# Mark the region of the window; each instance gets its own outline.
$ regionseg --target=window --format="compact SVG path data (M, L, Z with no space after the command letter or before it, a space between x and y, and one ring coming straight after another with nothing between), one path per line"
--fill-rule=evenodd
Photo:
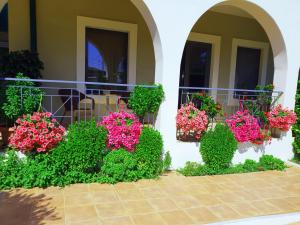
M120 83L122 84L127 83L127 66L128 44L128 34L123 32L112 31L100 29L90 28L86 28L86 81L101 82Z

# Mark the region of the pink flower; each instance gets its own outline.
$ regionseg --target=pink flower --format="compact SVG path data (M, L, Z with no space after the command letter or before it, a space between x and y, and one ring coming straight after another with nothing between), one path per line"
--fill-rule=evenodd
M57 122L53 123L51 121L51 113L38 113L36 112L31 115L25 115L20 118L16 121L17 127L16 125L14 134L10 137L9 142L9 146L23 152L31 151L42 152L48 151L52 148L56 146L58 142L62 140L62 137L65 133L65 128L59 125Z
M245 111L238 111L233 115L229 117L226 121L226 123L229 127L233 133L235 137L238 142L248 142L248 141L252 142L258 140L261 136L261 132L259 124L257 119L251 115L249 114L247 110L243 110Z
M208 124L208 118L205 112L206 111L201 111L196 108L192 103L189 103L189 104L181 106L177 113L176 119L177 135L181 137L186 137L191 136L199 140L203 132L205 132L207 128Z
M142 124L138 120L134 114L131 114L124 111L119 112L110 113L110 115L103 118L103 120L100 124L108 130L108 138L107 147L115 150L121 148L125 148L130 152L134 151L136 144L138 144L140 135L141 134Z
M280 104L267 113L267 117L269 124L271 128L277 128L283 131L288 131L292 125L294 125L297 120L297 117L295 113L287 108L282 108L282 105Z

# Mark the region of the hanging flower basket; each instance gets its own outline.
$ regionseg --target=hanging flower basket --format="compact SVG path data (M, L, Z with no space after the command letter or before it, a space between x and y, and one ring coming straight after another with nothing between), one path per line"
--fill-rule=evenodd
M206 111L201 111L195 107L193 103L189 103L189 104L180 106L182 107L177 112L176 120L177 134L177 139L182 141L191 142L199 141L204 132L207 130L208 124L208 117L205 112Z
M286 132L290 129L292 125L294 125L297 119L297 117L293 110L289 110L288 108L283 108L280 104L274 108L269 112L267 113L267 117L270 128L271 129L272 137L279 138L281 137L282 133L282 132Z

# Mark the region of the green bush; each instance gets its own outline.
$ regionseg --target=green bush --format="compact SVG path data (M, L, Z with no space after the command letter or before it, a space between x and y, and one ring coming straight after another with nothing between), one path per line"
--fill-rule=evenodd
M3 104L2 109L4 113L7 118L14 122L16 119L24 114L31 114L38 110L44 94L43 91L36 87L34 83L30 81L13 81L9 83L9 84L6 90L5 96L6 100ZM29 78L19 73L16 78L28 79Z
M170 170L172 162L172 159L169 151L165 153L163 161L163 171L167 171Z
M214 130L210 130L204 134L201 140L200 151L203 160L207 166L213 169L217 170L227 168L230 166L232 159L237 148L237 142L234 136L228 127L222 124L217 124Z
M128 106L132 109L135 114L141 118L143 118L146 114L147 113L155 113L158 111L161 104L164 98L164 93L162 85L157 85L157 87L155 88L149 88L141 86L136 86L131 94L128 102Z
M293 147L295 155L295 158L300 158L300 78L299 80L300 73L300 69L299 71L297 88L297 92L295 98L295 108L294 110L298 118L296 122L293 126L292 129L294 138Z
M246 171L251 172L257 171L259 166L257 162L253 160L248 159L246 160L245 161L243 165L243 167Z
M13 76L18 73L22 73L29 77L33 79L38 79L42 78L41 72L44 68L43 62L39 59L39 55L37 53L26 50L23 50L19 51L12 51L2 57L2 59L0 62L0 76L5 77L9 77Z
M0 155L0 189L7 189L12 188L19 187L22 182L22 172L24 165L24 164L23 160L19 159L15 152L16 151L9 151L4 155Z
M101 167L102 175L108 179L102 179L102 181L105 180L105 181L110 183L114 183L122 181L135 181L138 179L137 162L132 153L130 153L124 149L117 149L119 150L111 151L104 157L103 166Z
M77 182L85 182L88 177L95 172L99 172L101 167L103 156L106 150L107 133L106 129L101 126L97 127L96 121L90 121L84 122L75 123L69 127L67 136L65 141L56 148L52 150L51 155L51 164L58 174L64 178L61 182L57 182L61 185Z
M214 175L219 173L213 169L212 168L205 165L202 165L198 163L194 162L187 162L185 166L186 167L176 170L180 173L185 176L197 176Z
M163 140L161 134L157 131L152 128L149 127L145 127L142 131L142 133L139 140L139 144L137 145L136 150L134 154L138 164L138 169L141 177L144 178L151 178L155 177L160 174L163 168L162 156L163 150Z
M286 167L285 163L281 160L272 156L273 155L264 155L260 158L259 162L260 166L264 168L264 170L279 170L281 171L285 169Z

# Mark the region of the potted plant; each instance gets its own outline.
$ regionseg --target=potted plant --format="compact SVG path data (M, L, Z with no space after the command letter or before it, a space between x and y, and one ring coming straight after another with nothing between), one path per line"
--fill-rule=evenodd
M205 111L201 111L195 107L193 103L189 103L185 105L182 105L180 109L178 110L176 118L177 138L182 141L199 141L203 133L207 130L208 124L208 116L207 116Z
M150 114L155 115L158 111L161 104L164 98L164 93L162 85L156 85L156 87L150 87L136 86L133 91L130 95L130 97L128 101L128 105L129 109L132 109L133 113L139 117L140 122L144 123L144 121L145 115Z
M282 132L284 132L288 131L291 127L293 125L294 125L297 120L297 117L293 110L291 110L287 108L283 108L281 104L279 104L269 112L267 113L267 117L269 125L271 129L272 136L277 138L281 137Z
M200 110L201 111L205 111L210 120L213 121L214 118L219 114L223 115L222 114L222 107L219 103L215 102L213 98L204 92L199 92L201 93L196 93L192 95L192 101L196 108Z
M30 81L14 81L8 83L5 88L5 99L3 104L2 102L1 112L4 116L6 122L1 125L0 130L2 135L2 139L3 145L7 145L9 136L13 131L12 127L18 118L25 114L31 114L39 109L43 96L43 91L36 87L34 83ZM25 79L29 79L29 78L18 72L16 78Z

